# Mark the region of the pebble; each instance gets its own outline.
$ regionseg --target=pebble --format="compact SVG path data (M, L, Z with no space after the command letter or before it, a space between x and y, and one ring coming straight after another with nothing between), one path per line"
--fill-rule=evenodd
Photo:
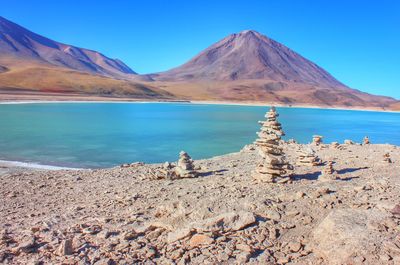
M66 239L65 241L64 239L58 249L58 254L61 256L72 255L74 251L73 252L73 247L72 243L73 243L71 239Z

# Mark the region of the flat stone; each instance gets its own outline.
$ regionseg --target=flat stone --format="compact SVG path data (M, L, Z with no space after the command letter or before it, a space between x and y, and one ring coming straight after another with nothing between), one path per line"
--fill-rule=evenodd
M128 232L124 232L122 235L123 239L127 240L131 240L135 239L138 235L135 231L126 231Z
M241 230L255 223L256 219L253 213L241 211L242 212L230 212L219 215L215 217L209 218L193 226L198 230L207 231L216 231L220 230L225 231L236 231Z
M281 215L278 211L274 210L268 210L264 212L264 216L269 219L276 221L280 220L281 219Z
M189 242L190 247L192 248L197 247L201 245L208 245L214 242L214 240L212 237L202 234L194 234L196 235L192 236Z
M236 244L236 249L239 250L249 253L252 253L253 251L252 247L246 244Z
M192 233L192 229L190 228L181 228L183 229L178 229L174 231L169 233L167 237L167 241L168 243L172 243L179 240L183 239L191 235Z
M291 242L288 244L288 248L291 252L295 252L295 253L300 251L302 247L301 243L297 242Z
M377 210L345 209L339 209L331 211L315 229L312 234L314 239L314 252L318 255L324 258L327 264L346 264L349 259L356 256L367 256L375 249L377 245L382 245L386 240L384 236L379 230L375 229L373 224L383 223L384 219L388 217L387 213Z

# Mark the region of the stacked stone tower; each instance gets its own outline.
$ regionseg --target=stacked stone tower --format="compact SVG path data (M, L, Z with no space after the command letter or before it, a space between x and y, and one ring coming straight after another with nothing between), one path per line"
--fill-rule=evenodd
M313 144L317 146L321 145L322 144L322 140L323 136L317 135L313 135L312 144Z
M392 161L389 153L385 153L383 156L383 162L386 163L392 163Z
M257 165L256 169L253 173L253 177L257 180L268 182L273 182L284 183L290 180L290 177L287 172L292 168L286 160L282 147L280 144L281 138L284 134L281 125L277 120L278 115L279 116L274 107L271 107L270 111L265 114L266 121L260 121L261 129L258 133L259 138L255 141L262 159L261 163Z
M193 161L189 155L185 151L181 151L179 155L179 159L176 167L175 168L175 172L178 178L192 178L197 176L197 174Z
M297 161L297 165L313 166L317 166L322 164L322 162L320 158L316 155L314 150L310 148L299 148L301 149L297 150L298 157Z
M335 180L337 179L337 175L335 173L335 169L334 171L333 164L334 162L330 160L331 161L327 161L327 163L323 170L322 170L321 174L318 179L322 181L328 181Z

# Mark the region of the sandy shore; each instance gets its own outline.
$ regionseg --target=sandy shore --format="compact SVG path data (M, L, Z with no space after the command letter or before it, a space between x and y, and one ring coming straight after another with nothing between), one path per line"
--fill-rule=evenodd
M252 180L251 173L259 158L254 148L248 146L240 152L194 162L199 168L199 177L184 179L165 179L165 169L159 164L148 165L136 163L126 167L92 170L62 170L22 169L0 173L1 188L0 223L0 262L11 264L129 264L144 262L148 264L317 264L399 264L400 260L400 174L400 147L388 145L342 145L337 149L325 144L319 147L310 146L323 161L334 159L337 180L327 181L317 180L324 166L296 166L291 183L282 184L260 183ZM290 162L296 164L297 150L306 146L292 143L283 145ZM382 158L384 153L389 153L394 163L384 163Z
M50 170L48 171L55 170L79 170L79 168L72 168L56 166L38 164L36 163L31 163L16 161L10 161L0 160L0 174L14 173L29 170Z
M282 104L271 102L243 102L221 101L191 101L189 102L194 104L219 105L227 105L250 106L272 106L288 108L298 108L321 109L344 110L368 111L379 112L391 112L396 113L400 112L400 111L386 110L385 110L381 108L373 108L351 107L340 107L342 106L332 107L314 105L294 104L290 105Z
M222 105L256 106L269 106L286 107L301 108L324 109L352 110L386 112L393 112L397 113L400 111L389 110L378 108L356 107L330 106L324 106L301 104L294 104L290 105L271 102L267 102L225 101L192 100L147 100L131 98L115 97L88 96L78 94L74 96L66 95L63 94L57 95L50 94L46 95L39 94L35 96L33 95L8 95L0 94L0 104L13 104L36 103L65 103L63 102L72 103L185 103L200 104L215 105L213 104Z

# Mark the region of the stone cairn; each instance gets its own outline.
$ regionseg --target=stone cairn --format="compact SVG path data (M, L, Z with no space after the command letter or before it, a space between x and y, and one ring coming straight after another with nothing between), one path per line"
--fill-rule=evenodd
M321 174L318 179L322 181L326 181L335 180L337 179L337 177L333 168L333 161L328 161L326 165L322 171Z
M262 126L258 135L259 137L255 143L263 160L257 166L255 171L253 173L253 178L260 181L274 183L285 183L291 179L287 171L293 168L286 160L283 149L280 145L281 137L285 134L282 130L281 125L277 120L278 114L273 106L265 116L267 121L258 121Z
M392 163L392 161L389 153L385 153L383 156L383 162L386 163Z
M333 148L336 149L340 147L340 144L337 142L333 142L329 145Z
M314 166L316 166L321 165L322 161L321 160L318 156L315 155L315 151L310 148L305 148L307 149L300 149L297 151L298 155L298 158L296 163L299 165Z
M185 151L181 151L179 154L179 159L176 167L175 168L175 172L178 178L192 178L197 176L198 174L195 168L193 161L189 155Z
M363 145L367 145L371 143L370 142L368 136L365 136L363 139Z
M313 135L312 144L317 145L315 146L320 146L318 145L322 144L322 140L323 136L317 135Z
M346 139L345 141L344 139L344 144L347 145L354 145L354 142L352 140Z

